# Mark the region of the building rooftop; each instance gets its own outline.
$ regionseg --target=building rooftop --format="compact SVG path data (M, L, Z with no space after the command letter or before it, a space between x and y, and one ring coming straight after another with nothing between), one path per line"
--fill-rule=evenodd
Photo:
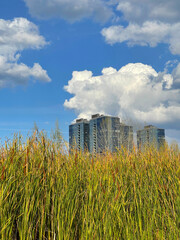
M73 125L81 123L88 123L90 122L86 119L80 118L82 119L76 119L76 121L71 123L70 126Z
M144 126L144 129L137 130L137 132L142 132L149 129L158 129L156 130L160 129L158 130L164 130L164 129L156 127L156 126L151 125L148 125Z
M97 113L98 114L95 114L91 115L91 119L89 120L82 118L76 119L75 122L74 122L69 125L74 125L80 123L89 123L90 121L91 120L99 118L104 118L102 117L108 118L112 118L119 119L120 122L120 118L118 117L110 116Z
M87 122L89 121L87 119L79 118L81 119L76 119L76 123Z
M157 128L155 126L151 125L146 125L148 126L144 126L144 129L153 128Z
M120 121L120 118L118 117L110 116L101 114L97 113L99 114L95 114L91 116L91 119L94 119L102 117L115 118L117 119L117 117Z
M94 114L90 117L92 117L92 119L104 116L99 114Z

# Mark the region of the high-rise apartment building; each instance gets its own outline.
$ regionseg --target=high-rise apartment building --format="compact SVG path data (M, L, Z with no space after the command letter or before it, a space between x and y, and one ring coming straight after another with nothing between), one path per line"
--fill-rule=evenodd
M89 122L85 119L77 119L75 123L71 124L69 127L69 140L70 152L73 149L77 149L79 151L89 151Z
M156 148L159 149L165 142L165 130L163 129L161 129L151 125L147 125L149 126L145 126L144 129L137 131L137 142L138 148L142 150L147 147L151 146Z
M133 146L133 127L131 126L126 125L121 123L120 126L120 144L121 142L120 149L121 147L121 146L125 148L130 151L132 150Z
M119 149L121 144L120 141L120 130L121 132L120 125L120 119L117 117L106 116L98 114L94 115L92 115L92 119L90 121L89 128L90 148L90 152L93 153L100 153L107 150L113 152L117 150L118 147Z
M91 116L93 117L88 121L85 119L80 119L76 120L76 123L69 125L69 138L70 150L73 148L79 151L89 150L90 153L101 153L105 151L109 151L114 152L121 148L122 146L130 150L132 149L133 141L133 128L124 124L120 123L120 118L116 117L107 116L96 114Z

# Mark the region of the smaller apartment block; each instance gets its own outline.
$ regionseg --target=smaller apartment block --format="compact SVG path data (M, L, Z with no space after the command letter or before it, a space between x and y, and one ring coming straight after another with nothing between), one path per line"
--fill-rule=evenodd
M70 152L73 149L77 149L78 151L82 150L83 151L89 151L89 122L85 119L79 119L75 121L77 122L75 123L70 125L69 128L69 142Z
M151 125L147 125L149 126L145 126L144 129L137 131L137 141L138 149L144 150L143 149L147 148L145 147L150 147L150 146L154 147L158 149L160 149L160 147L164 145L165 141L165 130L163 129L161 129Z

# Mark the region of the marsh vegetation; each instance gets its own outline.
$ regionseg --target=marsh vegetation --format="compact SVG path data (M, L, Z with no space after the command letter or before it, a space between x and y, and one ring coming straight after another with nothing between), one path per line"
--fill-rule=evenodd
M33 239L56 239L60 240L79 239L180 239L180 153L178 149L173 149L166 146L159 151L150 148L143 152L138 152L135 148L131 153L123 149L113 154L107 152L100 155L93 156L88 153L79 153L75 152L69 155L62 146L57 146L56 141L49 139L42 133L32 135L26 143L22 143L21 138L15 137L13 141L5 144L0 150L0 239L26 240Z

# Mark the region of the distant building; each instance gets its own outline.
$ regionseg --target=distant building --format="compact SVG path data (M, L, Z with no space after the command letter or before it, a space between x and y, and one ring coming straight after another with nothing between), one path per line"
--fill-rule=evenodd
M86 119L77 119L75 123L71 124L69 127L69 140L70 152L72 149L76 149L79 151L88 151L91 153L101 153L105 151L115 152L118 149L125 148L130 151L132 150L133 146L133 127L120 123L120 118L116 117L108 116L98 114L94 114L89 121ZM158 149L165 143L165 130L157 127L150 125L144 127L144 129L137 131L137 144L138 148L142 150L146 147L152 146Z
M69 126L69 138L70 152L72 149L76 149L79 151L88 151L91 153L101 153L105 151L115 152L123 146L129 150L131 150L133 145L133 128L124 124L120 123L120 118L116 117L107 116L96 114L91 116L93 117L88 121L85 119L77 119L75 123Z
M77 119L75 123L70 125L69 128L69 140L70 152L73 149L75 149L79 151L89 151L89 122L85 119Z
M126 125L121 123L120 126L120 149L121 147L121 146L125 148L130 151L132 150L133 146L133 127L131 126Z
M160 147L164 145L165 141L165 130L163 129L161 129L151 125L147 125L149 126L145 126L144 129L137 131L137 142L138 148L142 150L146 147L152 146L158 149L160 149Z
M89 128L90 148L90 152L93 153L99 153L103 152L107 150L112 152L117 151L117 148L120 148L121 143L120 140L120 131L121 133L120 124L120 120L118 117L104 116L105 115L95 114L97 115L92 115L92 119L90 121Z

